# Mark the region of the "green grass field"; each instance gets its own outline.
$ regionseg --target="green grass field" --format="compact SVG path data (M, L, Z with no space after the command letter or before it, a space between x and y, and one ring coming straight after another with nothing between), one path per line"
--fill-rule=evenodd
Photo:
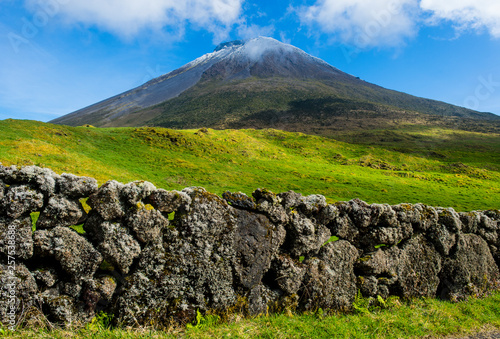
M121 338L125 339L140 338L304 338L440 338L450 335L463 336L473 333L491 331L500 332L500 293L497 292L488 297L481 299L471 298L468 302L453 303L423 298L410 301L401 301L396 298L391 298L382 306L368 308L359 303L358 311L352 314L337 314L325 316L321 313L267 315L251 318L245 318L235 314L225 321L213 316L200 317L198 322L187 326L173 325L161 331L150 328L133 329L111 328L107 316L100 316L93 322L83 328L70 330L43 328L0 333L13 338Z
M164 189L181 189L188 186L201 186L219 195L226 190L250 193L257 188L264 187L276 192L293 190L305 194L324 194L330 202L359 198L370 203L423 203L436 206L453 207L458 210L499 209L500 203L500 135L419 127L388 131L371 131L339 134L333 138L329 138L272 130L172 130L160 128L114 128L70 127L31 121L5 120L0 122L0 162L4 165L36 165L50 168L59 173L67 172L95 177L101 183L113 179L123 182L147 180Z

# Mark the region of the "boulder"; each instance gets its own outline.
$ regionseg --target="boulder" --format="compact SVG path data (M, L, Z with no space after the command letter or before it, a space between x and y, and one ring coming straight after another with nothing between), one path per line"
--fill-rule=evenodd
M66 227L83 223L86 219L87 215L82 206L79 202L71 201L64 197L55 196L50 198L47 204L40 215L36 225L37 229L47 229L57 227Z
M440 295L453 301L457 301L465 299L470 295L474 295L479 296L483 294L489 289L499 287L500 272L497 266L485 240L478 236L473 234L463 234L459 236L458 244L458 250L450 257L445 259L441 273Z
M45 289L54 287L59 280L58 277L57 272L52 268L39 268L32 272L33 277L35 278L37 283L40 287Z
M441 270L442 262L441 257L432 244L428 242L424 236L420 235L412 239L403 245L400 252L396 273L398 278L393 289L390 290L394 294L405 298L432 297L436 296L440 281L439 274Z
M102 219L101 214L92 210L88 219L84 225L84 229L92 240L95 245L106 261L119 269L122 273L127 273L135 258L137 258L141 252L141 248L139 243L130 233L128 228L118 222L106 221Z
M161 212L168 214L176 211L181 208L186 209L191 203L191 197L184 192L175 191L168 191L161 189L156 190L149 196L148 200L153 207Z
M161 241L161 231L169 225L169 221L159 211L154 209L151 205L145 205L139 202L132 208L132 212L127 214L124 224L131 230L135 236L141 243L145 243L155 241Z
M481 212L473 211L471 212L461 212L460 211L459 216L462 226L463 233L468 233L477 234L478 232L478 227L481 220Z
M93 210L99 214L102 219L109 221L120 219L125 215L125 207L120 199L122 189L124 188L124 185L114 180L107 182L99 188L97 192L91 195L87 201L87 203Z
M336 236L344 240L348 241L352 244L358 243L360 233L353 221L349 216L348 212L350 207L345 203L338 203L334 206L336 206L338 212L334 215L333 219L327 226L330 230L332 235Z
M277 224L285 224L288 220L288 216L286 212L285 213L285 208L281 205L282 199L278 196L272 192L265 189L256 189L252 194L256 202L257 206L257 211L266 215L270 219L272 223Z
M41 257L54 257L59 263L64 271L71 276L72 282L79 284L82 279L92 277L102 261L102 256L93 246L89 241L75 231L71 229L63 227L57 227L49 230L36 231L34 234L34 243L35 253Z
M345 209L349 216L353 222L356 228L361 229L367 227L371 224L372 214L372 208L365 202L358 199L353 199L346 204Z
M330 231L326 226L316 223L299 212L294 211L289 211L289 223L285 226L287 234L287 246L289 249L289 253L294 257L314 255L318 252L322 245L328 241L331 235Z
M37 295L38 287L33 276L27 268L22 262L15 260L9 262L6 257L0 265L0 280L2 283L0 287L0 321L5 326L17 325L24 311L38 304Z
M245 194L241 192L233 193L229 191L225 191L222 196L228 203L230 205L236 208L239 208L247 210L255 210L257 206L253 197L249 197Z
M267 314L269 309L269 305L274 305L281 295L277 292L272 290L267 286L263 284L258 284L251 289L247 296L247 304L245 309L246 313L253 316Z
M63 195L68 198L75 199L79 199L88 197L97 191L98 187L96 179L88 177L80 177L72 174L64 173L56 179L56 187L57 191Z
M404 243L401 248L395 246L379 248L377 251L370 253L359 259L356 265L356 269L360 274L360 280L358 277L358 283L364 295L374 297L378 295L386 297L388 293L406 298L426 296L428 297L435 296L440 282L439 275L441 268L441 257L432 244L424 237L424 236L419 235Z
M32 224L31 218L28 216L25 217L14 219L4 217L0 217L0 252L6 256L9 255L26 260L32 257L33 253Z
M5 214L9 217L15 219L25 216L29 216L30 213L38 211L41 209L44 203L44 198L43 194L25 185L19 186L10 186L7 191L2 201L2 206L3 204Z
M430 228L437 224L439 218L438 213L434 207L428 206L423 204L417 203L407 213L408 216L411 216L411 222L415 232L426 232Z
M145 247L133 272L125 278L121 293L117 299L115 310L118 321L126 325L147 324L163 324L172 319L183 322L189 322L194 319L197 310L204 311L209 309L221 312L234 305L237 299L234 287L233 264L236 260L234 246L236 224L232 210L224 200L198 187L191 187L182 191L190 197L191 205L179 207L173 224L164 230L164 244L152 243Z
M325 197L321 195L310 195L305 197L300 194L293 191L289 191L287 192L278 194L277 196L281 201L281 203L286 210L291 209L297 209L307 216L311 216L320 212L323 208L327 206Z
M300 292L302 296L302 307L306 310L315 310L319 308L339 310L350 310L356 294L357 293L356 280L354 273L354 263L358 257L358 253L357 249L346 241L340 240L341 241L332 242L322 247L316 258L312 258L306 262L306 272L304 278L303 285Z
M48 168L42 168L35 166L27 166L19 169L15 166L11 166L10 168L6 168L0 169L0 180L3 176L3 180L6 184L15 185L27 185L41 192L46 199L55 193L56 181L58 175Z
M134 206L146 199L149 196L157 189L152 183L145 181L135 181L124 185L121 189L121 197L127 205L127 207Z
M446 256L450 255L451 252L457 242L457 234L452 232L444 225L439 223L430 227L427 232L427 236L434 245L441 255Z
M69 327L77 321L81 319L83 324L84 318L80 319L79 315L75 303L74 299L69 296L65 295L61 295L57 289L48 289L41 294L41 298L44 306L49 320L54 323L65 326Z
M281 255L274 260L271 267L271 271L273 272L273 281L285 294L292 295L298 293L299 289L300 289L305 272L305 265L296 260L294 260L287 256Z
M361 276L375 276L388 278L388 277L397 279L397 268L399 264L399 259L401 255L401 250L396 246L385 248L380 248L373 252L368 253L358 259L355 266L357 271L360 272Z
M279 232L279 229L272 225L267 217L263 215L248 212L244 210L234 210L236 222L236 229L234 241L234 247L236 254L235 269L241 285L246 289L251 289L255 286L259 285L264 275L268 270L272 260L276 255L280 246L283 242L285 236L284 232Z

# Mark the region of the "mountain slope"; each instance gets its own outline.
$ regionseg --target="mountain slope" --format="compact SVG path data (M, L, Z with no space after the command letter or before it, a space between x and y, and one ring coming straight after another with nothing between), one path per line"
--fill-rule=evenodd
M72 125L92 124L98 126L130 126L153 125L182 128L192 128L204 126L220 128L231 127L269 127L290 128L294 121L301 122L307 119L309 128L332 125L338 126L338 118L362 121L376 117L378 127L388 125L395 121L413 123L430 120L428 115L479 120L500 120L498 116L488 113L481 113L441 102L416 97L374 85L347 74L291 45L284 44L273 39L261 37L247 41L235 41L219 45L214 51L199 58L174 71L155 79L137 88L52 121L54 123Z

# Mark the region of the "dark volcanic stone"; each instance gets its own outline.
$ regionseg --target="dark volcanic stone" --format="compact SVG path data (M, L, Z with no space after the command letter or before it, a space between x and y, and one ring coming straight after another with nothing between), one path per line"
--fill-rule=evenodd
M38 192L30 187L25 185L19 186L11 186L7 191L4 198L2 203L4 207L5 214L9 217L14 219L18 218L22 216L26 216L33 212L39 211L43 205L44 198L43 194Z
M307 261L307 267L301 292L303 300L303 308L307 310L315 310L318 308L330 308L338 310L347 310L351 309L357 290L356 285L356 278L354 274L354 263L358 257L358 250L346 241L341 240L336 242L332 242L322 247L317 257Z
M261 283L262 278L269 268L272 260L276 254L279 247L284 240L284 234L279 234L276 229L264 215L255 214L242 210L235 210L236 224L237 229L235 235L234 246L236 253L236 258L235 267L240 282L245 288L250 289Z
M59 192L65 196L74 199L78 199L87 197L96 192L98 188L97 181L96 179L88 177L80 177L72 174L64 173L56 179L56 187Z
M0 253L3 253L5 256L10 255L17 258L28 259L32 257L33 253L32 224L31 218L28 216L24 216L26 217L15 219L0 217Z
M499 270L493 258L486 242L477 235L469 234L460 235L458 249L452 257L446 259L443 264L443 268L440 276L441 280L440 291L442 297L446 297L455 301L464 299L469 295L480 295L490 288L498 287L500 276Z
M88 278L93 276L102 261L102 256L87 240L76 232L68 228L59 227L48 230L35 231L34 236L34 241L35 253L42 257L53 256L60 264L64 271L71 275L73 282L78 283L84 278Z
M86 214L79 202L71 201L63 197L51 197L48 202L47 206L43 210L40 215L36 225L38 229L46 229L60 226L65 227L83 223L86 217Z

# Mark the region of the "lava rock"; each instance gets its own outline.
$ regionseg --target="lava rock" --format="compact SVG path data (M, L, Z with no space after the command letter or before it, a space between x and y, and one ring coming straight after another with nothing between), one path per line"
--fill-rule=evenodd
M284 242L284 236L279 234L276 229L270 222L268 218L263 215L252 213L242 210L235 210L236 226L236 231L234 241L234 246L236 253L235 269L241 285L248 289L260 284L263 276L268 270L272 260L277 253L279 246Z
M6 187L3 181L1 179L0 182L0 203L3 199L5 194ZM0 207L0 213L2 212Z
M2 253L6 256L9 255L26 260L32 257L33 253L32 224L31 218L29 216L15 219L0 217L0 253Z
M257 203L257 211L263 213L270 219L272 223L277 224L284 224L288 222L288 216L286 212L285 213L285 208L281 205L282 199L278 196L272 192L265 189L256 189L252 194Z
M150 203L153 207L161 212L169 214L176 211L181 208L187 209L191 202L191 197L184 192L175 191L167 191L162 189L158 189L151 194L148 198Z
M395 294L405 298L432 297L436 296L440 281L439 274L441 270L442 262L441 257L434 247L421 234L405 243L400 252L396 273L398 278L393 290Z
M13 186L9 187L2 202L4 209L6 215L14 219L20 218L22 216L26 216L33 212L39 211L42 207L44 203L44 197L42 193L38 192L30 187L25 185L19 186Z
M224 200L198 187L191 187L182 191L190 197L191 204L179 208L172 226L164 230L164 239L170 239L161 245L152 243L145 247L134 271L125 277L121 293L117 298L115 309L118 321L126 325L147 324L163 324L172 319L183 322L191 322L196 315L196 310L205 311L209 309L221 312L234 305L237 299L234 288L233 274L235 258L234 241L236 224L232 210Z
M462 226L462 230L464 234L465 233L477 234L478 230L478 228L481 218L481 213L476 211L472 211L474 212L460 212L459 215Z
M54 196L49 199L48 203L43 210L40 215L36 225L37 229L45 229L57 227L65 227L80 224L84 222L87 216L80 203L66 199L67 198Z
M59 176L47 168L42 168L35 166L28 166L18 169L13 165L10 170L4 171L5 176L3 181L8 184L27 185L41 192L46 199L55 194L56 180Z
M290 211L289 224L286 224L287 242L290 249L290 254L295 257L313 255L317 253L323 244L330 238L331 234L330 230L324 225L315 223L310 219L300 213L295 211Z
M84 278L92 277L102 261L102 256L93 246L93 245L75 231L64 227L58 227L48 230L35 231L34 235L34 241L35 253L42 257L53 256L60 264L63 270L71 276L73 282L78 283Z
M118 182L113 180L107 182L99 188L97 192L90 196L88 200L87 199L87 204L105 220L110 221L122 218L125 214L123 203L120 201L121 191L124 187L124 185Z
M301 293L304 300L302 307L306 310L315 310L319 308L329 308L339 310L347 310L351 309L357 291L356 284L356 278L354 274L354 263L358 257L358 253L357 249L346 241L340 240L341 241L332 242L322 247L317 258L313 258L307 261L307 266Z
M11 324L16 325L22 315L23 310L27 311L31 307L37 304L37 297L38 287L34 278L28 269L23 263L14 260L10 262L7 260L2 260L0 267L0 280L2 284L0 287L0 321L6 326Z
M125 219L125 225L131 230L132 230L138 240L143 243L161 240L161 231L169 225L169 221L157 210L153 209L152 205L145 205L141 203L137 203L132 213L129 213Z
M56 271L52 268L44 269L46 268L40 268L32 272L32 274L40 287L50 288L54 286L55 286L58 281L58 277Z
M229 191L227 191L223 193L222 197L232 206L236 208L241 208L247 210L255 210L257 206L254 199L241 192L233 193Z
M274 272L273 276L273 280L282 291L289 295L296 294L299 290L302 284L302 281L305 273L305 269L303 264L290 258L286 256L279 256L274 260L272 264L271 271Z
M446 259L443 264L443 268L440 275L441 280L440 291L441 296L454 301L464 300L468 295L481 295L490 288L499 288L500 276L499 270L490 252L487 244L483 239L476 235L472 234L462 234L458 239L459 244L458 249L452 257Z
M105 221L98 214L91 211L89 218L84 225L84 229L89 235L95 245L106 261L119 268L121 272L128 273L130 265L132 265L134 259L138 257L141 252L141 248L138 242L130 233L128 228L117 222Z
M64 173L56 179L56 187L58 192L69 198L74 199L86 198L97 191L98 187L96 179L88 177L80 177L72 174Z
M129 207L137 204L145 199L153 193L157 189L152 183L144 181L136 181L127 184L122 187L121 192L121 197Z

